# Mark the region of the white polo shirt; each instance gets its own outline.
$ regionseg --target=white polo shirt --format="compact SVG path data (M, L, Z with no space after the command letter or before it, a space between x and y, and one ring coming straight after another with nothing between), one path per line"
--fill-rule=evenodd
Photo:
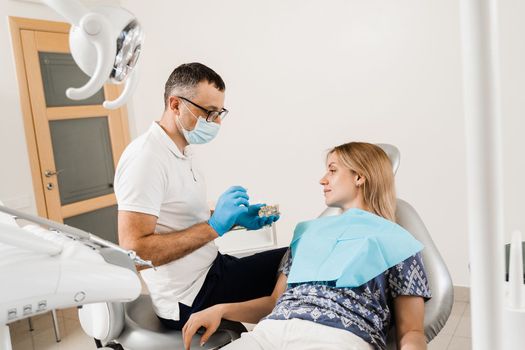
M204 179L192 163L190 146L186 147L183 154L158 123L154 122L148 131L130 143L121 156L115 175L115 191L119 211L130 211L150 214L158 217L155 234L162 234L185 229L193 225L208 220L210 216L210 210L206 200L206 191ZM212 241L184 257L153 269L142 270L141 274L150 292L155 311L161 318L179 320L179 302L190 307L204 282L207 273L218 253L216 244Z

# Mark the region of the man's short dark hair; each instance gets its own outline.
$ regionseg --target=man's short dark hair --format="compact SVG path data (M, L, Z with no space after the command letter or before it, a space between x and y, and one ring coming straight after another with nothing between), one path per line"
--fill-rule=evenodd
M167 108L169 96L172 96L174 90L177 89L181 91L177 92L186 95L182 97L192 98L193 97L187 94L191 94L193 89L201 82L206 81L211 84L212 84L220 91L225 91L225 84L222 78L214 71L210 68L200 63L191 63L183 64L174 69L166 82L165 87L164 98L165 108Z

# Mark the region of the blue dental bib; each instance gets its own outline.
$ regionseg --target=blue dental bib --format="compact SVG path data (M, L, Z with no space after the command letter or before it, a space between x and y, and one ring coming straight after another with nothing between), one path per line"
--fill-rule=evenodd
M324 282L335 282L335 287L358 287L371 280L380 274L423 249L423 245L401 226L381 217L364 210L352 208L340 215L320 218L300 223L296 226L291 244L291 251L293 260L287 283Z

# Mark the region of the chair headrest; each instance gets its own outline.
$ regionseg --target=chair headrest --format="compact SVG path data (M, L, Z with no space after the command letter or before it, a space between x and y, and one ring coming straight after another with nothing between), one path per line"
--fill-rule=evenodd
M393 170L394 175L395 175L399 166L400 162L400 153L398 148L390 144L375 144L384 150L391 162Z

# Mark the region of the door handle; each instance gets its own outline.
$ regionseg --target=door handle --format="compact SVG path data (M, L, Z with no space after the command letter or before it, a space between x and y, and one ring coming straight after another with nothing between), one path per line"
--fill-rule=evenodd
M61 169L57 171L47 170L45 171L44 174L46 177L50 177L56 175L57 175L65 170Z

